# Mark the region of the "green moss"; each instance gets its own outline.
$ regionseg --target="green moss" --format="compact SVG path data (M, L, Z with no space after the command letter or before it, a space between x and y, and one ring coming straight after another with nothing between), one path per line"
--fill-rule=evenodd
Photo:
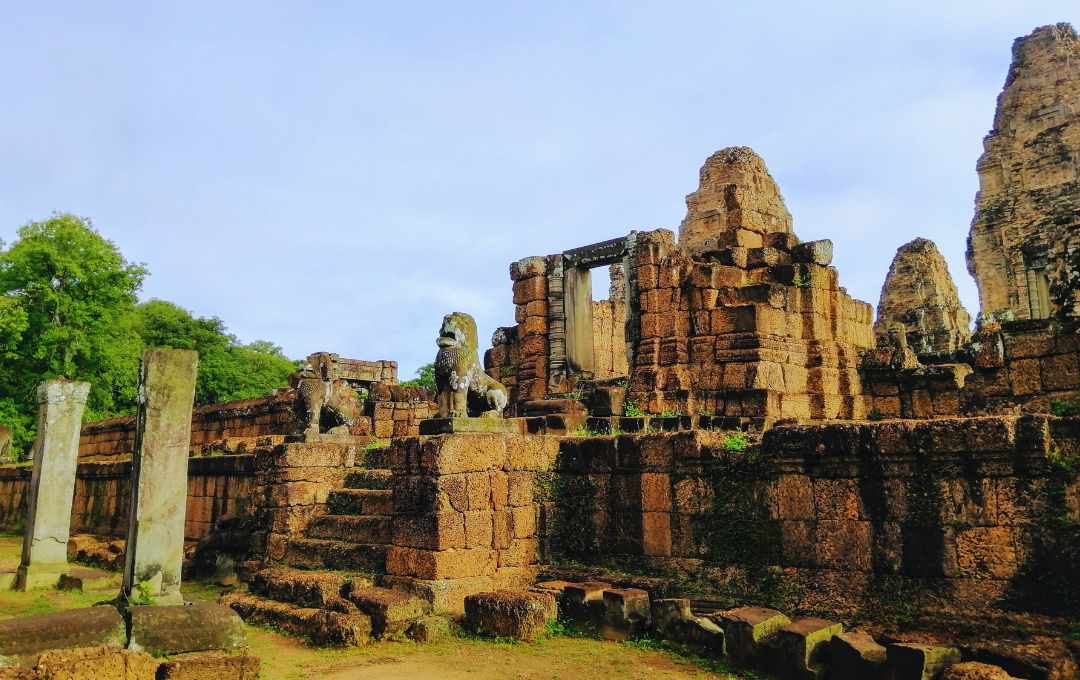
M1080 416L1080 402L1065 400L1055 400L1051 402L1050 410L1053 415L1060 417Z
M552 548L556 554L572 559L587 559L595 557L600 548L600 542L592 519L596 509L597 490L593 481L585 474L537 473L536 482L536 495L541 502L552 501L555 507L555 518L549 534Z

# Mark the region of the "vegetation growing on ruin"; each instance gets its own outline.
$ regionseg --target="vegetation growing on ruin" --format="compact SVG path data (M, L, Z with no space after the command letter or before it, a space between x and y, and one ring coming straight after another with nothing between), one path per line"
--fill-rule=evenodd
M1050 410L1052 414L1059 417L1065 417L1080 416L1080 402L1065 400L1055 400L1051 402Z
M624 415L627 417L642 417L645 415L636 400L631 399L627 399L624 403Z
M295 366L273 343L258 341L245 345L229 334L220 318L199 318L171 303L155 299L138 305L137 294L149 272L143 264L129 262L114 244L102 237L88 220L69 214L56 214L48 219L20 227L17 240L6 247L0 243L0 396L0 424L12 428L14 450L25 456L34 437L34 388L43 380L59 376L91 383L84 419L93 420L134 412L139 362L144 347L163 346L199 350L200 360L196 399L201 404L266 395L272 388L285 386Z
M415 378L401 383L404 387L416 387L425 389L428 393L434 395L436 392L434 372L434 363L428 363L417 369Z

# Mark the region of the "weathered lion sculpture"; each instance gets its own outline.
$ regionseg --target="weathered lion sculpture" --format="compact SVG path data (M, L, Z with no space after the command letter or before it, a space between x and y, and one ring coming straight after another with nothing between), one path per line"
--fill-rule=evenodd
M470 394L482 399L487 408L482 414L487 417L501 417L508 402L508 391L503 385L486 374L479 363L477 329L475 321L470 315L458 311L444 316L437 343L439 347L434 366L439 418L468 416L468 398Z
M299 410L303 434L319 434L324 418L329 421L330 433L347 433L357 426L363 416L363 407L354 389L345 380L332 380L309 365L305 365L299 374L293 378L301 404Z

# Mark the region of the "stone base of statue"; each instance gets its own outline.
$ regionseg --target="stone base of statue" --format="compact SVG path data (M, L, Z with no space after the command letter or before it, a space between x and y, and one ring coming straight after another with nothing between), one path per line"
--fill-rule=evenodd
M521 434L525 432L525 419L521 418L481 417L432 418L421 420L419 424L419 435L432 435L474 433L494 433Z

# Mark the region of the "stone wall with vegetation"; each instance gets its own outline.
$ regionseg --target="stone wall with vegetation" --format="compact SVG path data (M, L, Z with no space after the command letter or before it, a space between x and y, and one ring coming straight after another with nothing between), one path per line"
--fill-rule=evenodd
M253 512L252 497L255 487L253 455L226 455L190 458L189 463L185 539L198 540L208 535L220 519L229 515L246 516ZM85 462L78 465L72 514L71 533L88 533L107 536L125 536L127 532L131 469L130 461L116 462ZM0 530L21 532L25 519L31 466L0 466Z
M736 433L691 432L564 439L542 508L542 552L548 561L601 562L691 576L707 587L720 587L736 567L748 583L780 575L827 576L842 587L866 593L888 578L928 579L950 592L977 592L990 597L1008 597L1052 607L1076 596L1068 575L1080 552L1080 419L1023 416L781 427L769 431L759 445Z

